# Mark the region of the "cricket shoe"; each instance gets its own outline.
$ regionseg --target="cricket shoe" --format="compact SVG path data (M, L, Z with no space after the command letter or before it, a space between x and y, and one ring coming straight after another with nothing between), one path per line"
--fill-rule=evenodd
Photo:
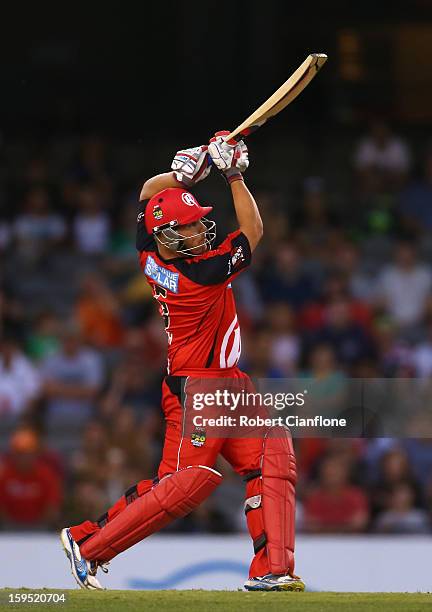
M245 589L249 591L293 591L300 592L305 590L305 584L298 576L292 575L282 575L268 574L264 576L249 578L244 585Z
M109 573L109 569L107 567L110 563L109 561L104 563L102 563L98 561L87 561L88 565L88 569L89 575L95 577L97 572L99 568L105 573Z
M63 548L69 560L71 568L71 572L81 589L96 590L104 590L104 589L96 578L96 573L99 566L106 572L107 570L96 562L88 561L81 556L78 544L75 541L72 536L69 528L65 528L61 532L60 536Z

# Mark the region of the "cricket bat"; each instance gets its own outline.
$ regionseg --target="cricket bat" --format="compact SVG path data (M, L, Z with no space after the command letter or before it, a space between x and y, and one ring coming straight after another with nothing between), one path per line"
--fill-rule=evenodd
M303 90L307 86L327 60L327 55L323 53L316 53L308 55L305 60L280 88L242 123L233 131L228 135L224 137L226 142L232 139L239 140L248 135L263 125L269 119L277 114L295 99Z

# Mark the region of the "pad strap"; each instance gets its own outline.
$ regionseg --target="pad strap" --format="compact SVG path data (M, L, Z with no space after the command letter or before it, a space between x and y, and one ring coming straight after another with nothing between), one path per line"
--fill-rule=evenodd
M262 475L262 471L261 469L257 469L250 472L243 477L243 481L246 482L248 482L252 480L261 476Z
M255 555L256 554L265 547L267 543L267 539L265 533L264 533L259 536L253 541L254 551Z

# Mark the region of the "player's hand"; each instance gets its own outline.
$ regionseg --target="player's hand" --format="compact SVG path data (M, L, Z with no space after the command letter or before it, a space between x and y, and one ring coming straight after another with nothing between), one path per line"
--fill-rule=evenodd
M221 131L216 133L214 137L210 141L208 151L216 167L228 177L245 172L249 165L248 150L246 144L242 141L237 142L233 141L225 142L224 137L230 133L227 131Z
M211 170L211 159L207 152L209 148L205 145L181 150L176 153L170 168L176 173L176 177L178 181L183 183L189 187L193 185L207 177Z

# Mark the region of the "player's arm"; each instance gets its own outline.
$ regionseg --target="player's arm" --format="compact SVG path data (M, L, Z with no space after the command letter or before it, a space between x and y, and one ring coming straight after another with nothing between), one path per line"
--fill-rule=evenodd
M174 187L179 188L190 189L193 185L207 177L211 169L211 160L207 152L208 147L205 145L195 147L178 151L175 156L171 165L172 172L163 173L155 176L147 180L142 187L139 200L141 201L149 199L157 193L165 189Z
M243 141L230 143L226 143L223 138L229 132L224 131L216 133L215 137L211 139L209 147L209 152L216 167L221 171L231 188L235 210L240 230L248 239L251 251L254 251L263 234L263 226L261 217L256 203L254 198L246 186L243 179L243 173L247 168L249 164L248 153L247 147Z
M185 184L180 181L176 179L176 175L173 171L171 172L163 173L150 178L144 184L141 190L140 194L139 201L147 200L157 193L165 189L174 187L181 188L181 187L185 188Z
M253 252L263 236L263 223L255 200L242 179L231 182L231 190L233 198L236 215L240 231L245 234L248 239L251 251Z

